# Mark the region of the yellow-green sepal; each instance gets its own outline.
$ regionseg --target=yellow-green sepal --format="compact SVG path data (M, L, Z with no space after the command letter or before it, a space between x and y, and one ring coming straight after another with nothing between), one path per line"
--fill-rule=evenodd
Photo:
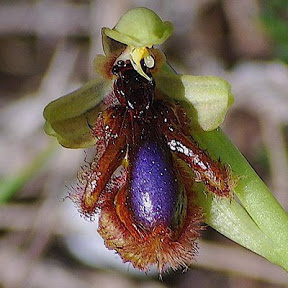
M126 12L120 19L116 25L113 29L107 28L103 28L103 32L109 37L121 43L134 47L152 47L153 45L162 44L173 32L173 26L171 22L167 21L162 21L157 14L153 11L149 9L142 7L137 7L139 8L132 9Z
M46 121L44 128L45 132L49 135L56 137L59 143L63 146L69 148L83 148L92 146L98 141L92 134L91 128L96 122L98 115L101 110L101 102L105 96L112 90L112 82L99 77L90 81L77 90L62 97L52 102L45 107L43 114Z
M163 69L155 76L156 86L160 91L172 99L186 103L191 106L193 113L189 114L189 116L194 124L201 127L205 131L210 131L215 129L222 124L229 108L233 103L234 100L230 84L222 78L211 76L204 76L182 75L173 73L169 73L169 69L165 63Z
M126 48L128 46L115 40L107 36L105 32L107 28L102 28L101 31L102 41L102 45L104 53L106 56L110 56L111 54L118 55L120 55Z

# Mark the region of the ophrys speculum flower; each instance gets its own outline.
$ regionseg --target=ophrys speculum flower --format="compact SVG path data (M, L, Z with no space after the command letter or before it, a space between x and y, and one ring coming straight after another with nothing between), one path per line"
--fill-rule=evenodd
M90 166L79 174L79 193L69 195L76 202L83 216L91 218L95 213L99 213L99 231L109 249L115 249L125 262L128 261L141 270L147 270L151 265L156 265L160 272L170 268L186 267L190 264L197 250L195 242L199 236L203 214L206 222L250 249L264 256L266 251L241 240L233 231L232 226L227 230L217 226L220 222L229 228L229 219L247 217L246 211L233 200L233 191L239 187L239 195L246 193L248 169L245 163L239 168L234 162L239 160L238 153L216 128L221 124L229 107L233 101L230 86L225 80L215 77L201 77L175 74L166 62L165 56L151 46L162 43L172 34L172 23L162 21L154 12L145 8L137 8L127 12L113 29L104 28L102 31L105 56L96 56L95 67L100 76L76 91L50 103L45 109L44 114L46 121L45 129L48 134L56 137L62 146L74 148L96 145L96 155ZM257 232L245 231L244 239L262 234L251 223L240 221L238 229L255 228ZM214 198L202 198L201 194L204 189ZM277 213L283 218L281 210L271 199ZM270 241L262 237L262 246L269 245ZM221 220L221 207L226 209L222 214L227 223ZM268 255L276 261L279 250L275 255ZM230 213L228 218L225 214L227 209ZM213 145L221 146L214 149Z

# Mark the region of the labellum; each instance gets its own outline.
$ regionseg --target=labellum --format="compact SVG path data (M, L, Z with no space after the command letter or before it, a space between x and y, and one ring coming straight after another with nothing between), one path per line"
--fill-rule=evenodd
M220 196L230 197L230 171L219 162L211 159L208 154L200 149L189 133L189 121L186 116L184 108L175 102L163 99L155 92L156 86L152 75L153 68L148 68L142 60L141 69L148 77L143 77L134 68L130 59L124 59L125 51L116 60L111 70L115 77L113 84L115 98L113 104L100 113L96 125L91 128L98 141L96 144L97 156L92 163L90 171L86 173L85 185L80 187L80 192L75 198L82 214L91 217L98 210L100 214L98 231L104 239L107 247L116 250L122 258L124 262L128 261L141 270L147 270L151 266L156 265L160 273L169 268L176 269L180 267L187 267L191 262L197 250L195 240L199 237L200 225L202 218L201 209L194 204L195 194L193 190L194 180L202 181L206 186L208 190ZM194 175L194 179L187 172L188 167Z

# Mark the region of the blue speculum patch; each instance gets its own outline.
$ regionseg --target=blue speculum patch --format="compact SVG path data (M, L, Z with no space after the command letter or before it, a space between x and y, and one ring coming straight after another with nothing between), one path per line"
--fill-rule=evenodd
M160 223L162 223L168 226L172 224L175 215L175 208L178 198L178 186L176 174L173 167L172 158L169 150L163 148L154 136L142 143L135 155L131 176L130 197L131 205L135 220L142 226L149 228L151 228Z

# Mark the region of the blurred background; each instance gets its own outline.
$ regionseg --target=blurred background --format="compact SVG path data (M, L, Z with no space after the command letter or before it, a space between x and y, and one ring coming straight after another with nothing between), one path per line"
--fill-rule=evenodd
M165 53L170 63L179 73L220 76L231 82L236 101L226 119L223 128L268 186L287 211L288 205L288 165L287 161L288 119L288 1L284 0L218 0L156 0L150 1L138 0L36 0L32 1L0 0L0 218L0 287L10 288L25 287L37 288L116 287L136 288L236 287L288 287L288 276L284 271L253 253L240 247L209 228L203 232L199 255L188 271L179 271L164 275L162 281L153 270L146 275L135 271L131 265L123 265L117 256L103 246L103 242L97 233L97 223L88 222L81 218L70 200L65 200L69 189L76 181L77 170L93 149L81 150L71 150L60 147L54 140L44 134L42 112L44 107L52 100L77 88L93 76L92 59L97 54L102 53L100 30L103 26L112 28L124 12L132 7L143 6L153 9L163 20L171 20L175 26L175 33L161 48Z

